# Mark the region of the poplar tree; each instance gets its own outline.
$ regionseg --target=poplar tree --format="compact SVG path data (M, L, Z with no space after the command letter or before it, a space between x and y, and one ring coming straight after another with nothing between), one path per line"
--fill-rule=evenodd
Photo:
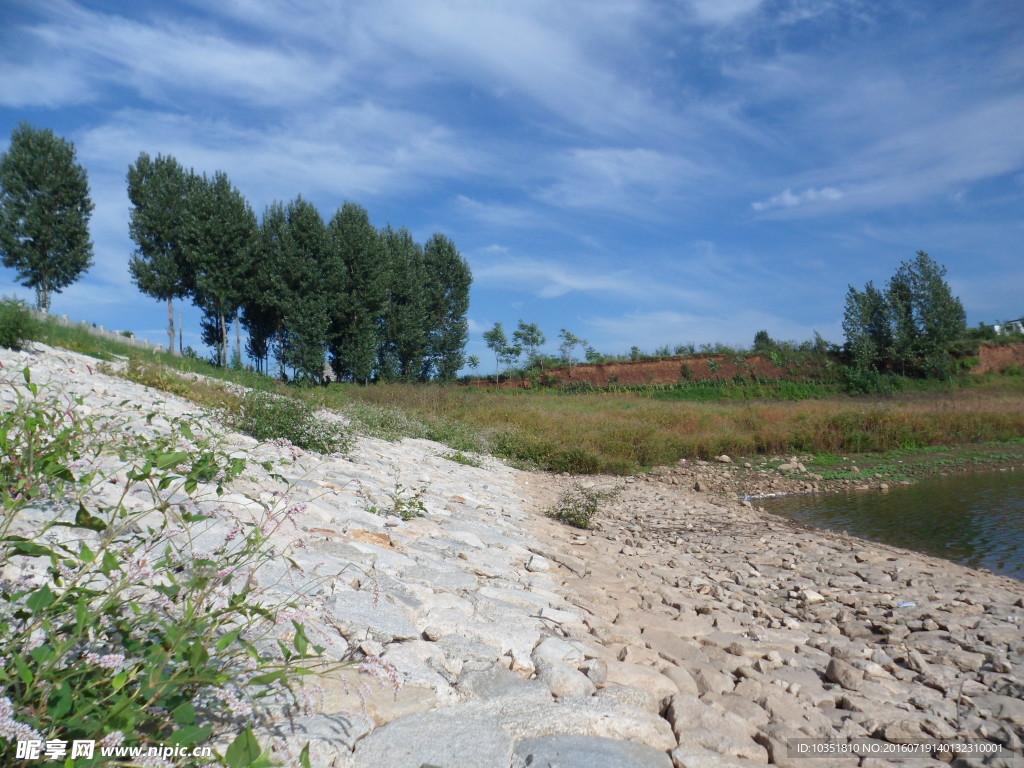
M23 122L12 133L9 149L0 158L0 253L4 267L15 269L21 285L35 289L37 309L48 312L52 293L58 293L76 281L92 265L92 244L89 237L88 224L94 206L90 200L86 170L77 163L73 144L48 130L36 129Z
M158 300L167 300L169 349L175 349L174 299L186 297L190 291L190 277L185 255L185 242L187 235L188 174L173 157L158 155L154 161L144 151L127 173L128 193L131 204L129 232L138 249L130 256L129 269L133 281L142 292Z
M382 239L370 222L366 209L348 201L333 216L328 226L330 273L335 276L340 289L332 295L332 304L329 348L332 368L338 381L349 380L368 383L373 376L381 339L381 324L387 297L387 261Z
M323 378L329 327L328 303L332 300L329 269L329 237L321 216L314 205L300 197L287 206L288 241L281 264L283 268L281 282L287 301L283 310L283 321L287 342L283 357L285 364L291 365L299 376L308 381L319 383Z
M468 339L468 324L466 317L469 305L469 292L472 280L470 267L450 239L436 232L424 246L424 262L427 276L426 284L427 325L429 329L427 352L421 372L422 378L428 378L432 375L442 381L452 381L465 362L464 350Z
M188 188L188 233L185 252L188 265L193 276L192 293L195 304L203 310L208 324L215 326L218 342L218 364L227 365L227 319L234 316L241 305L243 284L251 271L252 253L258 231L256 216L239 191L231 185L225 173L217 171L212 178L192 176Z
M426 273L422 248L405 228L395 231L389 225L380 233L387 262L386 270L388 278L387 299L384 309L377 375L384 380L413 380L419 376L427 352L428 330L426 323Z

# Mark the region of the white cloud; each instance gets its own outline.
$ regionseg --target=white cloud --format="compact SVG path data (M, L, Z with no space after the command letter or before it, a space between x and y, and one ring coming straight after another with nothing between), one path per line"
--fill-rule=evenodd
M778 195L772 197L765 201L759 201L751 204L754 210L760 212L780 208L791 208L812 203L834 201L842 199L845 193L831 186L819 189L809 188L797 193L788 188Z
M53 0L42 7L50 19L23 30L47 49L49 61L42 69L48 78L59 77L70 59L75 61L80 74L71 81L87 78L108 88L130 86L146 99L170 102L193 101L197 93L210 94L226 100L269 106L295 103L323 92L339 78L339 69L301 49L275 48L242 41L215 29L188 22L160 20L148 23L90 10L69 0ZM71 92L65 95L74 103L76 97Z
M631 216L654 217L661 215L663 206L685 193L694 191L698 181L709 173L694 162L684 157L645 148L574 149L551 161L559 179L544 188L536 195L544 202L561 207L572 208L604 209Z

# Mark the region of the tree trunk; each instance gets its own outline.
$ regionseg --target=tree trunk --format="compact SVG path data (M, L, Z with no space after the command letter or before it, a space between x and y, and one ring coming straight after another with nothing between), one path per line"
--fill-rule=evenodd
M240 342L240 326L239 311L236 310L235 314L236 344L236 356L240 369L242 366L242 360Z
M181 311L179 311L179 321L178 325L179 341L179 354L184 356L183 335L183 315Z
M173 355L174 350L175 330L173 314L173 298L168 298L168 317L169 323L168 325L169 341L168 349L169 353Z
M220 365L223 369L227 367L227 350L228 346L227 337L227 332L224 313L222 311L218 311L218 316L220 328Z

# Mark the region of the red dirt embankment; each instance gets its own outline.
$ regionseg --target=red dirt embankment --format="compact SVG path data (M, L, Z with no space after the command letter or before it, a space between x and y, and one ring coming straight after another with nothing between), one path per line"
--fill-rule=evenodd
M736 355L710 354L649 360L580 365L552 369L544 372L540 380L549 385L583 384L600 388L612 386L674 385L684 381L732 380L737 376L747 379L784 380L798 381L819 379L822 373L821 367L813 362L776 364L768 355ZM969 370L971 374L1000 372L1012 365L1024 367L1024 343L1006 345L982 345L979 349L979 363ZM514 378L500 382L500 388L529 388L532 384L530 379ZM469 383L478 386L495 386L493 382L478 380Z
M997 346L982 345L979 350L979 363L970 370L970 374L982 374L992 372L1000 372L1012 365L1024 367L1024 343L1017 343L1008 345Z
M804 380L817 377L821 372L814 364L784 363L779 367L766 355L733 355L711 354L707 355L583 365L556 368L543 372L542 381L547 384L588 384L595 387L661 385L674 385L683 381L730 380L738 375L746 379L755 377L771 380ZM519 388L531 386L531 380L515 378L501 382L500 388ZM473 381L473 385L494 386L493 382Z

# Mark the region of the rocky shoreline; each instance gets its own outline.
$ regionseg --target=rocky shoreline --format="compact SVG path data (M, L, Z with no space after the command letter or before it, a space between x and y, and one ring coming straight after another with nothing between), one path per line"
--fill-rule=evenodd
M312 765L366 768L512 768L669 768L902 764L879 749L860 757L799 758L789 753L793 738L894 745L923 740L979 739L1004 749L999 756L913 757L910 765L1019 765L1024 723L1024 584L899 549L807 528L668 478L586 478L595 489L624 486L597 517L594 531L573 530L544 515L572 479L517 471L485 456L477 468L445 459L446 447L423 440L384 441L362 438L348 457L326 457L229 433L224 439L252 468L215 504L201 536L212 541L229 535L232 522L215 514L224 504L287 498L294 525L275 533L302 571L280 566L257 575L268 589L301 590L308 633L331 657L360 663L305 685L305 711L280 713L257 723L257 735L291 766L307 741ZM8 373L31 365L34 379L81 397L91 413L113 412L127 399L171 416L195 411L189 402L96 372L90 359L39 345L27 354L0 350L0 360ZM426 516L408 520L369 511L389 509L398 487L416 490Z

